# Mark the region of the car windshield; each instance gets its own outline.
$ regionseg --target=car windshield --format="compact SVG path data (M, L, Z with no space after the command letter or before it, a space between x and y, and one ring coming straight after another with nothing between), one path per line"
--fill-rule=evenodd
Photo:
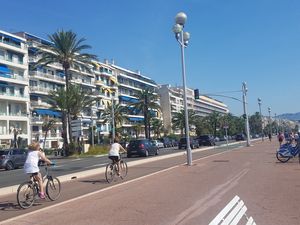
M209 136L205 135L204 136L200 136L199 138L204 139L209 139Z
M0 155L7 155L9 151L1 150L0 151Z

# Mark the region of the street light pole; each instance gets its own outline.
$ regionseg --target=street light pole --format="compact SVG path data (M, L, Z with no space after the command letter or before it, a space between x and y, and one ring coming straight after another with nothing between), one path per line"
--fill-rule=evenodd
M269 119L269 136L272 135L271 121L271 109L272 108L268 107Z
M91 140L93 148L94 146L94 132L93 128L94 128L93 113L93 110L91 107Z
M277 119L277 115L275 112L274 116L275 114L274 121L275 119L274 123L275 122L276 136L278 133L278 128Z
M263 126L262 114L261 109L261 100L262 99L258 98L258 102L260 115L261 125L261 133L262 141L264 141L264 137Z
M111 100L112 104L112 141L114 144L115 134L115 125L114 110L114 100L113 95Z
M175 36L180 45L181 49L181 53L182 73L183 84L184 96L184 101L185 121L185 131L187 150L187 163L190 167L192 164L192 156L190 144L189 131L188 110L187 105L186 82L185 65L184 48L187 47L188 42L191 35L187 32L183 32L184 25L187 19L187 17L185 13L181 12L176 15L175 20L176 23L173 28L173 32L175 33Z
M249 147L251 145L250 140L249 122L248 118L247 109L247 102L246 97L247 91L248 91L246 86L246 82L243 82L242 87L243 97L243 101L244 115L246 124L245 126L247 138L247 147Z

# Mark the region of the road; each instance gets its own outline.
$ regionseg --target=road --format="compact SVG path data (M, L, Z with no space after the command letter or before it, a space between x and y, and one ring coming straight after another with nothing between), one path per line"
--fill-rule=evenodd
M53 175L60 176L72 173L84 171L92 169L104 167L109 161L107 156L101 156L99 157L92 157L73 159L68 159L64 158L58 159L54 159L56 165L53 171ZM28 178L24 173L22 169L18 169L9 171L2 169L0 172L1 179L0 180L0 188L6 187L19 184L27 180ZM186 150L179 150L175 147L172 148L163 148L159 150L160 155L171 154L175 152L182 152ZM139 157L133 157L135 158L125 159L128 161L134 161L144 159ZM225 143L223 142L217 142L217 147Z

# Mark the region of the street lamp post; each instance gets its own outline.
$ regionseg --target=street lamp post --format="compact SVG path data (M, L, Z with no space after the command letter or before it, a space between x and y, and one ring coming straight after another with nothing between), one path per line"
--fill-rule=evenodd
M271 121L271 109L272 108L268 107L269 119L269 136L273 135L272 134Z
M246 124L245 125L246 132L247 138L247 147L249 147L251 145L250 140L250 136L249 123L247 111L247 101L246 97L247 93L248 90L246 86L246 82L243 82L242 87L243 97L243 101L244 115Z
M92 145L94 148L94 125L93 114L93 110L91 107L91 139Z
M192 164L192 156L190 144L189 132L188 111L187 106L186 85L185 65L184 48L187 47L188 42L190 37L190 35L188 32L184 32L183 30L187 17L185 13L181 12L176 15L175 20L175 24L173 27L173 31L175 34L175 36L180 45L181 49L181 53L182 71L183 86L184 92L184 101L185 121L185 131L187 150L187 163L190 167Z
M115 135L115 125L114 110L114 100L113 95L111 99L112 105L112 143L114 143Z
M261 109L261 101L263 101L259 98L258 97L258 102L260 115L261 125L261 133L262 141L264 141L264 136L263 127L263 123Z
M277 115L275 112L274 116L275 114L274 119L276 132L276 136L278 133L278 128L277 119Z

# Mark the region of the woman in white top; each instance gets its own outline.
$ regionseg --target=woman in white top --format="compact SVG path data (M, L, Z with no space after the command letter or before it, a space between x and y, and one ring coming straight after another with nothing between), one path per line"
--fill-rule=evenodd
M126 152L126 150L118 143L119 141L117 137L116 139L115 137L114 142L111 146L108 154L109 159L110 159L115 163L117 163L118 167L118 171L120 167L120 150L122 150L122 152Z
M24 169L25 173L30 174L31 174L35 177L33 178L38 181L40 193L39 192L39 197L44 199L45 197L44 189L43 184L41 173L39 171L38 163L40 158L41 159L48 164L51 164L51 162L40 150L40 146L38 142L34 142L28 146L28 151L29 149L27 156L24 166Z

